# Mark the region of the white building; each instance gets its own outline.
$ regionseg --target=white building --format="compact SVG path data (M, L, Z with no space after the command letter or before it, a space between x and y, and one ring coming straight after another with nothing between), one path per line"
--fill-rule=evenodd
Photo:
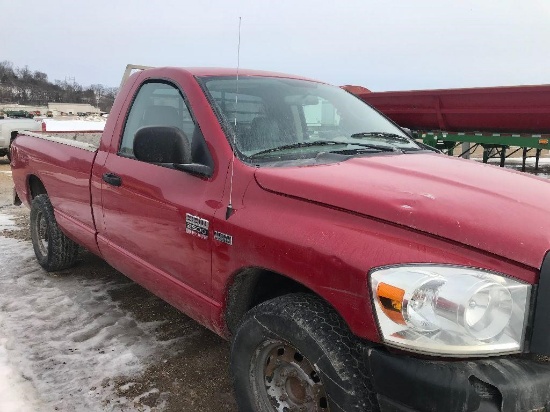
M97 108L89 104L79 103L48 103L48 110L52 111L53 115L59 115L62 113L75 115L78 113L90 113L99 114L100 112L99 108Z

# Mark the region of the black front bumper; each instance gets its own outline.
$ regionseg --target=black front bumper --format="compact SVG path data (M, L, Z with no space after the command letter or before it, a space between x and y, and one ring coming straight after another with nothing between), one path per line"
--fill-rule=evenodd
M550 364L523 358L510 357L493 358L471 361L438 361L418 359L403 355L393 355L382 349L368 348L365 352L365 357L370 367L374 388L377 394L382 412L440 411L445 412L462 411L491 412L550 411Z

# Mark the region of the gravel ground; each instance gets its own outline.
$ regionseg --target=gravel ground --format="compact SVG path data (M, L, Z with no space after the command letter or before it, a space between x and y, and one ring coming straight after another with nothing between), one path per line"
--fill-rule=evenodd
M152 333L155 340L166 345L160 344L151 349L153 359L144 359L144 365L140 374L129 376L105 375L102 385L106 388L111 387L115 394L111 399L103 399L97 409L101 410L184 411L237 411L236 404L232 392L228 370L229 348L228 343L113 269L100 259L85 251L75 268L70 269L70 277L83 282L100 279L105 282L107 292L118 308L140 323L148 325L154 325ZM8 162L5 158L0 158L0 213L13 216L17 228L2 230L0 236L26 241L30 241L28 225L28 211L24 206L16 207L11 205L13 185ZM119 402L119 399L130 399L132 403L114 406L110 402ZM59 273L59 282L69 273ZM94 387L81 389L85 391L94 391ZM49 276L50 281L56 281L56 276Z

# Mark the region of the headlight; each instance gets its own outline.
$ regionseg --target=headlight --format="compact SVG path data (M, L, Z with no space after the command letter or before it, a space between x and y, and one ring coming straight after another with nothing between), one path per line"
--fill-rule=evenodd
M376 314L384 342L389 345L432 355L472 356L514 353L522 350L531 286L498 274L471 268L433 265L407 265L396 267L388 267L372 270L370 278L371 287Z

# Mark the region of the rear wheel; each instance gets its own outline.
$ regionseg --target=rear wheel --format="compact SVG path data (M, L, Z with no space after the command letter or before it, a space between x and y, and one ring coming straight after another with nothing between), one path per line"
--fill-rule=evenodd
M31 205L30 222L30 229L32 242L36 257L40 265L47 271L55 271L65 269L73 265L76 261L79 250L79 246L65 235L59 228L56 221L51 203L47 195L41 194L34 198Z
M238 404L241 411L273 412L378 411L378 405L369 378L367 366L361 355L360 343L349 330L346 324L332 308L319 298L305 294L290 294L260 304L248 313L234 336L231 353L231 371Z

